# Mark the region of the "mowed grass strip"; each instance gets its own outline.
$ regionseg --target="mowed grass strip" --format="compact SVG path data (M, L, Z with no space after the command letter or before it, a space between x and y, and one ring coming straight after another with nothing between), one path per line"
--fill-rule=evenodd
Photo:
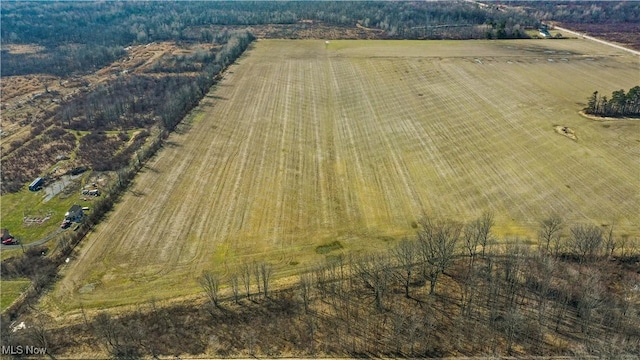
M640 151L639 122L623 121L604 123L585 119L577 113L594 90L604 93L636 85L639 65L633 56L582 40L544 41L395 42L381 41L306 41L262 40L229 70L222 82L169 140L169 144L137 178L133 190L85 242L80 255L64 270L65 275L46 301L63 312L78 307L112 306L199 293L196 279L206 269L225 275L246 263L266 261L272 263L278 276L290 275L309 267L328 256L317 248L337 242L343 247L330 253L379 250L416 231L410 225L425 212L467 221L488 210L495 212L498 236L534 236L538 221L554 210L571 222L615 223L620 235L638 236ZM555 133L556 124L576 130L577 142Z

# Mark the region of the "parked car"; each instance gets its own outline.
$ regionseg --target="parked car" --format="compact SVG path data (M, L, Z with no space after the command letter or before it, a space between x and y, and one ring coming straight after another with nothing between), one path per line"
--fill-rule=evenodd
M17 243L17 241L13 238L8 238L2 241L3 246L4 245L16 245Z
M61 225L60 227L63 229L64 229L68 228L71 224L72 222L68 220L64 220Z

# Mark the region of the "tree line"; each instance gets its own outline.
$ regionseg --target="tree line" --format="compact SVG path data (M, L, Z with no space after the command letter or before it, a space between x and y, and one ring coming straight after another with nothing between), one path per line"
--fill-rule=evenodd
M540 222L537 249L522 239L503 239L499 243L493 233L494 222L492 213L486 213L475 220L465 223L428 216L418 221L415 236L399 241L387 251L368 254L327 254L326 261L300 273L293 283L280 288L272 286L278 269L268 262L254 262L220 273L206 271L192 280L200 284L203 296L201 301L173 305L154 300L138 305L136 309L116 316L105 310L91 317L82 310L82 321L71 325L59 324L44 315L36 318L26 331L12 332L8 327L9 321L2 321L2 333L7 345L24 343L47 344L51 355L74 354L68 350L91 344L94 350L115 359L206 354L210 356L261 356L440 357L453 355L530 356L590 356L616 358L637 354L640 350L640 313L636 305L638 277L632 264L638 261L637 244L616 235L613 223L605 228L589 224L566 224L560 216L552 215ZM29 263L11 268L3 267L3 276L10 276L9 270L29 273Z
M626 93L623 89L617 90L612 92L609 98L605 95L600 95L597 90L592 94L588 100L587 106L584 109L585 113L592 115L607 117L640 117L640 86L635 86Z
M74 130L108 130L146 128L156 123L160 119L169 129L189 111L193 108L215 82L216 76L242 53L254 39L251 33L244 31L227 32L220 49L215 49L197 56L183 57L181 61L188 70L198 69L199 75L167 75L162 77L141 75L123 76L98 86L85 95L62 104L55 117L56 121L66 128ZM153 68L154 73L159 68ZM174 69L175 73L180 69Z
M4 26L0 30L0 38L3 44L38 44L46 49L38 54L14 54L3 48L1 76L46 72L60 76L90 71L110 63L126 54L123 48L129 45L168 40L181 41L212 41L210 26L241 26L273 24L294 24L301 20L315 20L334 26L354 26L358 23L366 27L384 30L386 37L412 39L517 38L526 36L524 29L539 27L540 20L579 23L637 23L640 19L640 4L633 2L619 2L599 1L585 3L572 1L564 2L520 1L503 3L511 6L484 6L464 1L442 2L332 1L308 1L292 2L268 1L202 2L5 2L0 15Z
M210 26L240 26L274 24L293 24L301 20L315 20L334 26L346 26L355 27L356 23L386 31L386 37L411 39L468 38L484 38L489 24L501 24L502 30L497 37L526 37L523 28L537 26L538 20L517 8L497 9L463 1L447 2L407 2L313 1L291 2L267 1L245 2L204 2L6 2L0 15L4 26L0 30L0 38L4 44L35 44L43 46L45 50L36 54L15 54L2 49L2 76L36 73L48 73L61 76L91 71L110 63L126 54L123 48L128 45L170 40L177 41L209 41L211 37Z
M538 19L545 21L553 20L566 23L601 24L611 24L638 23L640 20L640 3L632 1L603 1L504 1L500 3L520 7L524 7L531 15Z

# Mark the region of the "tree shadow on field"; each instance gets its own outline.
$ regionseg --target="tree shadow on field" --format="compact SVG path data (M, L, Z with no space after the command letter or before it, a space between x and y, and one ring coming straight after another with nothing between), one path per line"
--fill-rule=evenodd
M161 172L155 168L152 167L148 165L145 165L144 164L143 169L149 171L153 173L158 174Z
M186 134L191 127L191 124L179 123L174 130L174 133L181 135ZM165 145L169 145L171 142L166 140Z
M182 145L173 141L165 141L163 145L169 148L175 148L182 147Z
M144 192L132 189L127 190L134 196L137 197L141 197L147 194L144 193Z
M206 95L205 97L210 99L219 100L229 100L228 98L216 95Z

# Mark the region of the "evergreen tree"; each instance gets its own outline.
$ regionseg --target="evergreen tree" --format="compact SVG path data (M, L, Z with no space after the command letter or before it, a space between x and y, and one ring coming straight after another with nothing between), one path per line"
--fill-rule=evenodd
M640 117L640 86L635 86L626 93L623 89L613 91L609 100L606 96L599 96L598 90L594 92L588 100L587 106L583 110L588 114L602 116L623 117L621 116L632 117Z
M586 113L590 114L594 114L597 112L598 96L598 91L594 91L594 92L591 97L590 97L586 108L584 109Z

